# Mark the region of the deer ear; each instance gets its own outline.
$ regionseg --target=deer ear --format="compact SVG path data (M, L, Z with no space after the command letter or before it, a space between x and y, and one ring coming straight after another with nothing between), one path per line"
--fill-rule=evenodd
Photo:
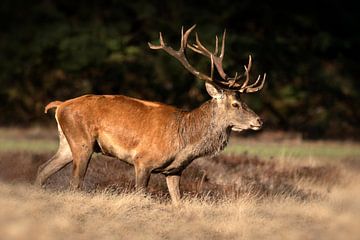
M209 95L213 98L218 99L222 99L223 97L223 90L218 87L214 84L210 82L206 82L205 85L207 91Z

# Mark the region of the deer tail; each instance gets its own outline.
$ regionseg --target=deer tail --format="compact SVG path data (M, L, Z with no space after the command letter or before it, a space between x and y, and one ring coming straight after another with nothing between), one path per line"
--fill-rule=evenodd
M49 109L53 108L57 107L56 108L64 102L60 101L53 101L46 105L44 112L47 113Z

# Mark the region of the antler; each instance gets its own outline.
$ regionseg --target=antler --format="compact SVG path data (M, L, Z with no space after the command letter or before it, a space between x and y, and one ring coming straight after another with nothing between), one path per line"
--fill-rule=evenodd
M172 48L166 45L163 39L161 32L159 37L160 45L154 45L148 42L149 48L157 50L162 49L180 61L185 68L197 77L202 80L211 81L215 83L221 87L229 90L242 92L247 93L255 92L259 90L263 87L265 81L266 75L264 73L261 84L257 86L260 80L261 76L259 75L255 83L248 85L250 79L249 74L251 69L252 63L252 59L249 55L249 61L247 66L244 66L245 70L245 73L239 76L237 72L234 77L230 78L228 76L223 69L222 63L224 55L225 45L226 30L224 31L222 39L221 50L220 54L218 56L218 38L216 35L216 44L214 52L212 52L205 48L203 44L200 42L197 32L196 35L196 44L188 45L188 38L190 34L197 25L194 25L184 33L183 26L181 30L181 44L179 50L176 51ZM211 62L211 73L210 77L198 71L192 66L191 66L186 58L186 54L185 52L186 48L190 48L192 50L209 58ZM222 80L214 80L213 78L214 64ZM241 84L237 81L244 76L246 77L245 81Z
M218 72L222 79L226 81L225 85L229 87L231 90L235 90L241 92L248 92L246 93L254 92L260 90L263 86L266 78L266 74L264 74L261 84L257 87L255 87L259 82L261 76L259 75L255 83L248 86L247 85L250 79L249 74L252 64L252 59L250 54L249 57L249 61L247 66L244 66L246 72L242 75L238 76L238 73L235 74L235 77L231 78L224 72L222 64L223 59L224 55L225 46L226 30L224 30L221 47L221 52L217 56L219 47L218 46L219 41L216 35L216 44L215 49L213 53L206 48L200 41L197 32L196 35L196 44L188 45L188 48L209 58L213 61ZM242 78L245 74L246 78L243 84L238 83L237 81Z

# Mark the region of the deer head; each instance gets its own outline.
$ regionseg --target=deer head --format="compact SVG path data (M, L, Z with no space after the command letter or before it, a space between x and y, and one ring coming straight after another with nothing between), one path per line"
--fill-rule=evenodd
M250 72L252 64L252 58L249 56L248 64L244 66L244 72L241 74L235 73L235 77L229 77L223 69L222 63L224 55L226 31L223 34L220 53L219 53L219 41L216 35L216 44L214 52L209 51L200 41L197 32L196 35L196 44L188 44L188 38L196 26L195 24L185 32L182 27L181 34L181 42L180 47L177 51L166 45L160 31L160 45L155 45L148 43L150 48L157 50L161 49L177 59L185 68L199 79L205 81L206 90L218 107L218 113L222 118L222 119L233 131L241 131L247 129L259 130L263 124L261 120L240 98L240 94L245 93L251 93L259 91L264 86L266 75L265 73L262 78L259 74L257 79L253 84L249 84L250 80ZM200 72L193 67L188 61L186 57L186 49L189 49L210 59L211 69L210 76ZM220 79L214 78L214 71L215 67L217 71Z

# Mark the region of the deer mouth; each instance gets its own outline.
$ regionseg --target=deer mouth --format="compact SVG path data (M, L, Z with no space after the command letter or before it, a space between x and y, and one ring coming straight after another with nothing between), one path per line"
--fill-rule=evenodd
M243 131L247 129L255 130L259 130L261 129L261 125L250 125L249 127L241 128L243 127L232 126L231 129L233 131L239 132Z
M253 130L258 130L262 127L259 125L250 125L250 128Z

